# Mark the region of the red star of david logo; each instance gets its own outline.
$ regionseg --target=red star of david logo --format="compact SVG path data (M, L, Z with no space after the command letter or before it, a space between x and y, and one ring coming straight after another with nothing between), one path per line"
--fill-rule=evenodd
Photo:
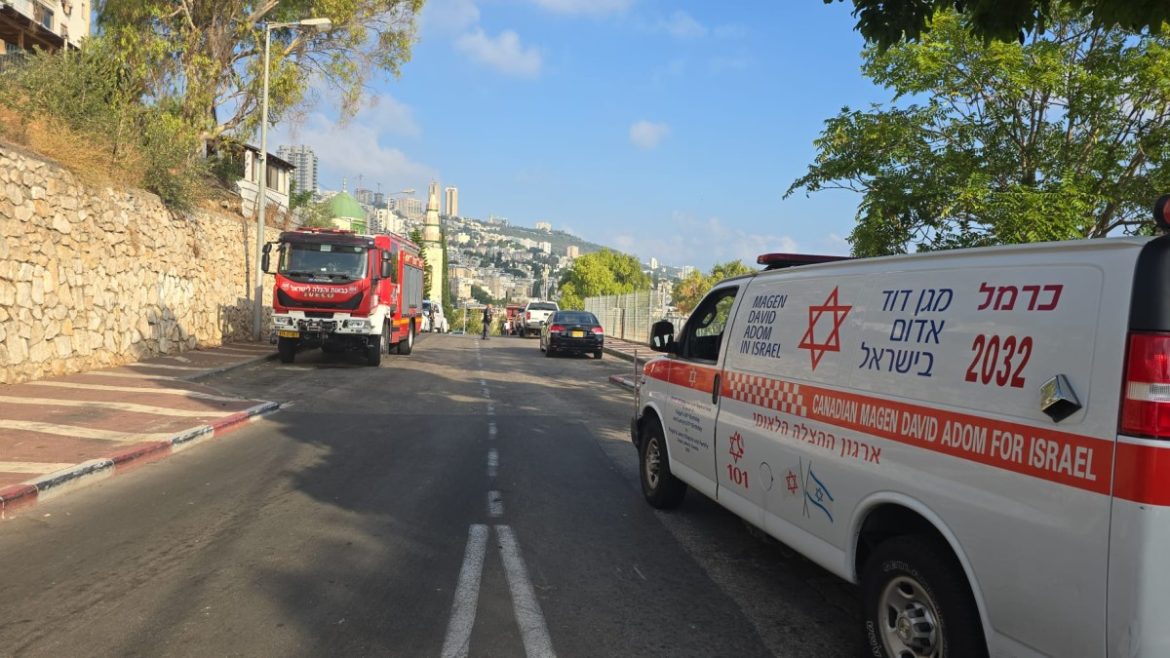
M792 470L788 470L787 474L785 478L787 488L790 494L796 494L798 487L798 477Z
M730 447L729 453L737 465L744 454L744 448L742 436L737 432L729 438Z
M828 297L823 305L814 305L809 307L809 326L797 348L810 350L811 365L814 372L825 352L840 352L840 342L839 329L853 306L838 304L838 289L836 286ZM817 343L815 330L822 315L831 312L833 326L824 342Z

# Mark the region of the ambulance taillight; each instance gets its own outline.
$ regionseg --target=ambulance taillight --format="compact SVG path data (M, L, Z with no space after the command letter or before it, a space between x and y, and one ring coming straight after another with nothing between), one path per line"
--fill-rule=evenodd
M1122 434L1159 438L1170 438L1170 333L1130 332L1120 427Z

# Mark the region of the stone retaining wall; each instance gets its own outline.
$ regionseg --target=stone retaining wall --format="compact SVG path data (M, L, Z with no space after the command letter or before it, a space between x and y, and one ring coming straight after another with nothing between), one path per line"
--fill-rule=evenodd
M252 338L252 260L255 224L236 214L199 211L186 218L170 213L156 196L139 190L92 189L64 169L0 142L0 384L127 363L147 356L168 354ZM271 278L263 286L270 306ZM268 227L268 239L273 239L278 230Z

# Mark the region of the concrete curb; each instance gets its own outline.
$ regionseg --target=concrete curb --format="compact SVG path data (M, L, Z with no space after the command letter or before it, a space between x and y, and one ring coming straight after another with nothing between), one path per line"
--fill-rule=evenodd
M632 390L636 389L636 384L631 376L625 375L611 375L609 378L609 382L623 387Z
M180 451L206 439L224 434L248 421L278 410L281 406L279 402L265 402L205 425L180 432L162 441L141 443L121 448L109 457L90 460L62 470L42 476L32 481L0 488L0 518L5 518L7 512L35 504L41 500L51 499L68 491L167 457L172 453Z
M211 369L202 371L196 374L178 378L187 381L198 382L206 378L261 362L275 360L280 355L276 352L271 353L247 359L247 360Z

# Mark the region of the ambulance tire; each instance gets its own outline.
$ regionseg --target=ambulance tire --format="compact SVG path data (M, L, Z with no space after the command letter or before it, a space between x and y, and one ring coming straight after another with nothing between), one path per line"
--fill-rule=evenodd
M602 350L598 350L594 352L594 358L598 360L602 359L603 357L603 352Z
M285 364L294 363L297 349L297 340L282 337L278 339L278 353L280 362Z
M677 507L684 499L688 486L671 473L668 461L663 432L658 422L651 420L644 429L639 454L639 469L641 486L644 497L651 506L658 509L671 509Z
M964 572L947 546L940 540L928 535L909 535L892 538L878 545L864 567L861 580L862 598L868 655L891 658L934 655L950 658L974 658L988 655L978 611Z

